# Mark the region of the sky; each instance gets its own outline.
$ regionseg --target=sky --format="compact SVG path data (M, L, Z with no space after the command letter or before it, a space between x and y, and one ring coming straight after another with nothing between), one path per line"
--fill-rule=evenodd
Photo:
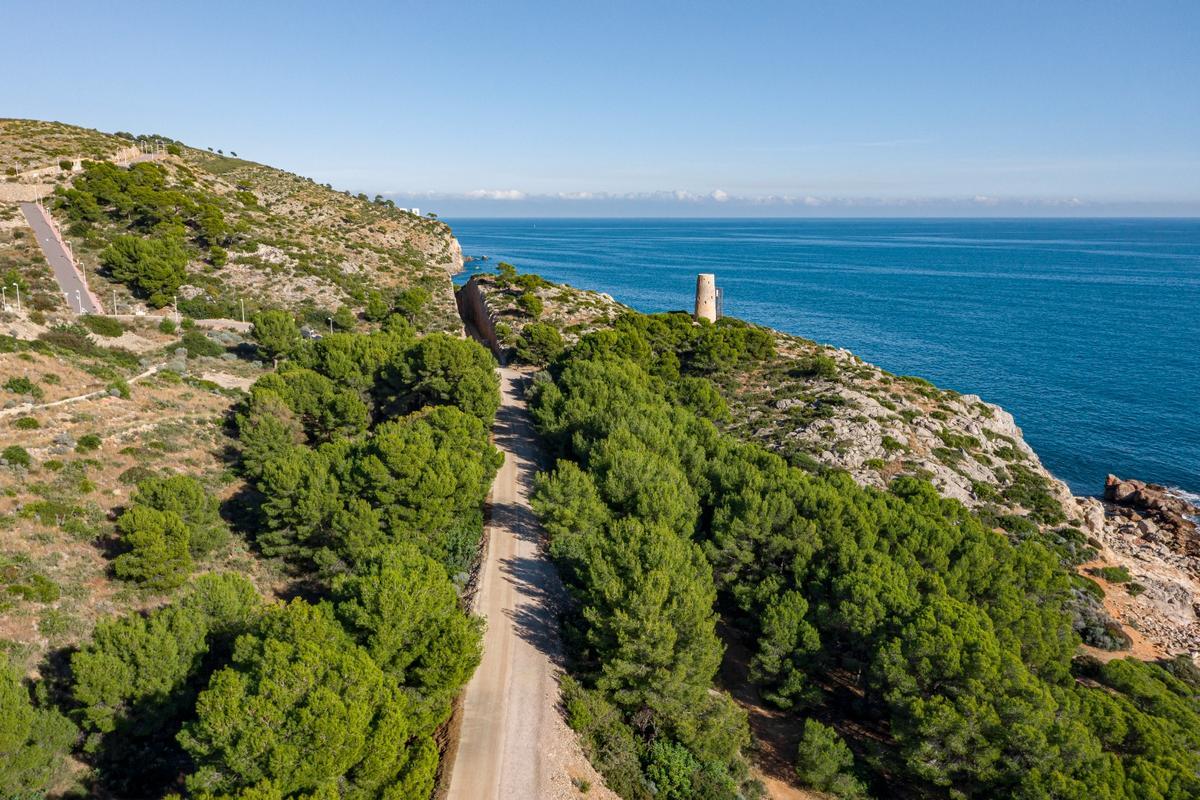
M52 119L104 130L163 134L194 146L219 148L344 188L451 216L962 216L1200 215L1200 2L1014 1L798 2L422 2L42 2L3 4L5 82L0 82L0 116Z

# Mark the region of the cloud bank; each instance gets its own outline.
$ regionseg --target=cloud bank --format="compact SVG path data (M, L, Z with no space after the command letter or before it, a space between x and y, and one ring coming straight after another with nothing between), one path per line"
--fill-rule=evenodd
M1093 200L1071 196L1057 197L1011 197L984 195L957 197L897 197L734 194L718 188L710 191L670 190L622 193L585 191L539 193L513 188L478 189L462 192L383 193L401 206L415 206L447 216L524 216L605 217L655 216L810 217L835 216L849 217L1012 216L1016 217L1109 216L1200 216L1200 203Z

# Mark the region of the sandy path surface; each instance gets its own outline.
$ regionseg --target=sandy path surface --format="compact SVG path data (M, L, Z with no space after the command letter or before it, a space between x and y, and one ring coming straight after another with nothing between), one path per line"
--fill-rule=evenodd
M573 779L590 783L586 798L613 798L589 764L560 712L558 681L561 647L555 610L564 592L556 572L541 550L541 533L528 501L537 464L536 436L522 396L526 372L505 368L500 370L503 403L496 420L495 441L506 457L493 485L491 520L488 524L488 549L483 566L474 610L488 620L482 662L465 691L458 744L446 796L452 800L584 798Z

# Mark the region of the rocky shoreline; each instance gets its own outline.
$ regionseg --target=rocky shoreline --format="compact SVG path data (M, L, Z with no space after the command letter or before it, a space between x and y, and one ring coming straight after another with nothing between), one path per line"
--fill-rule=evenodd
M1110 586L1105 605L1112 615L1139 633L1153 652L1135 654L1142 656L1200 655L1200 533L1192 518L1200 514L1200 509L1161 485L1108 475L1101 500L1080 498L1080 502L1102 511L1102 519L1091 518L1097 524L1105 562L1126 569L1131 577L1124 592L1117 586Z

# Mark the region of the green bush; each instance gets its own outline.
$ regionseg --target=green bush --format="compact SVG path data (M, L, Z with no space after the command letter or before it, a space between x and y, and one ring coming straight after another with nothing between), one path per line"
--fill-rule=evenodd
M82 435L76 442L75 450L80 453L85 453L97 450L101 445L102 441L101 437L96 433Z
M15 376L10 378L3 384L3 388L10 392L20 395L32 396L35 400L41 400L44 396L43 390L36 384L27 377L19 376Z
M17 418L12 422L12 426L20 430L35 430L41 427L40 422L35 418L31 416L23 416Z
M131 390L128 382L123 379L119 378L111 382L106 389L111 392L116 392L116 395L124 399L130 399L131 395Z
M1120 584L1132 582L1132 575L1126 567L1122 566L1103 566L1101 567L1095 567L1088 570L1090 574L1097 576L1109 583Z
M156 473L152 470L142 465L135 465L123 471L118 477L118 481L124 484L129 485L137 484L148 479L156 477Z
M190 330L185 332L181 338L181 344L187 350L188 356L192 358L203 357L218 357L226 352L226 348L198 330Z
M534 318L540 317L544 309L544 302L534 291L526 291L517 298L517 304L519 308Z
M395 306L396 311L402 315L412 323L417 324L421 319L431 299L431 293L423 287L411 287L398 293L396 297Z
M177 328L176 322L168 317L163 317L158 325L158 329L161 333L169 335L174 333Z
M121 336L125 331L124 326L117 320L110 317L92 314L86 314L79 318L83 325L93 333L102 336L112 338Z
M23 447L14 444L6 447L0 452L0 456L9 466L30 467L32 462L31 456Z
M794 371L796 375L807 377L825 379L829 380L837 377L838 373L837 363L832 357L821 354L815 354L797 359Z

